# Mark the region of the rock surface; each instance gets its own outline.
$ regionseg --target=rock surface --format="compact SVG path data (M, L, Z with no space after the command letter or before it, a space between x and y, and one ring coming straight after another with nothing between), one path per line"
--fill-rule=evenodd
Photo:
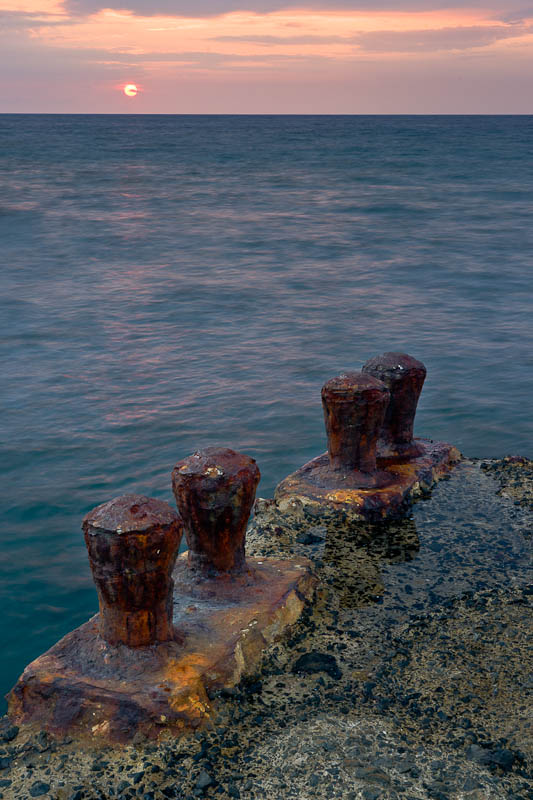
M481 463L481 468L498 480L500 484L502 496L511 498L518 504L533 508L533 461L524 457L516 456L509 456L504 459Z
M533 600L531 560L531 509L501 494L492 473L467 460L435 489L432 497L415 505L411 519L379 526L341 526L332 519L321 522L303 515L287 527L273 505L263 501L248 535L248 551L265 556L306 556L312 560L321 583L317 604L307 610L286 644L272 644L258 676L232 689L214 693L210 701L219 710L211 730L150 746L135 744L94 753L45 737L18 735L0 745L0 757L11 762L0 774L0 793L10 800L25 800L36 781L51 786L46 797L60 800L192 798L284 799L341 798L348 800L533 800L531 623ZM306 655L315 668L306 672L296 666ZM332 665L331 672L317 668Z

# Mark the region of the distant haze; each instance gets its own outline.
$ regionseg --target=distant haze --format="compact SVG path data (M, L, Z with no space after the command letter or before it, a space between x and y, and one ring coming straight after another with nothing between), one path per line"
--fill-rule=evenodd
M378 0L306 0L133 0L0 0L0 112L155 113L416 113L440 114L533 113L533 4L475 0L450 5L436 0ZM140 88L136 97L126 97L121 88L131 82Z

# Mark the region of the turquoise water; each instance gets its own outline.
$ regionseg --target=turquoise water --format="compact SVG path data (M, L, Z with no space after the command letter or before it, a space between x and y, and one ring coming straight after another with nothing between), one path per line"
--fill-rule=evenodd
M533 207L533 117L384 117L82 116L0 115L0 233L2 360L1 464L4 493L0 559L1 642L0 691L7 691L26 664L97 609L80 527L88 509L127 490L171 500L170 472L175 461L206 444L226 444L256 457L263 475L258 494L269 496L278 480L325 448L320 397L320 385L343 368L358 368L369 356L391 349L406 350L425 362L429 370L417 420L417 433L452 441L469 456L533 455L533 344L532 299Z

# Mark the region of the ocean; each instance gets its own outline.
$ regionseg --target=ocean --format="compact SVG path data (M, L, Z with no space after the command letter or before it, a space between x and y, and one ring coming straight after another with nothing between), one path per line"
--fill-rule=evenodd
M428 373L417 416L416 433L453 442L467 455L485 458L515 453L533 457L533 116L182 116L0 115L0 236L2 360L1 466L4 495L0 553L1 662L0 695L8 691L26 664L98 609L80 525L86 511L121 493L137 492L171 501L170 472L175 462L204 445L223 444L256 457L262 474L258 495L268 497L280 479L326 448L319 388L342 369L357 369L371 356L389 350L404 350L425 362Z

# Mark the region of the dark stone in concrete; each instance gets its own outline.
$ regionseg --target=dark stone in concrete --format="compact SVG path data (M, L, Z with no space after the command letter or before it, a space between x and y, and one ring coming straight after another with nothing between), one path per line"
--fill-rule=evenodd
M502 770L507 771L511 770L515 762L515 754L511 751L505 748L499 748L501 749L492 750L490 763L501 768Z
M40 781L36 781L30 788L29 793L31 797L39 797L43 795L47 794L50 789L50 785Z
M7 717L4 717L0 722L0 742L9 742L16 738L19 732L19 726L13 725Z
M213 781L210 775L204 770L202 770L199 775L196 784L195 788L202 790L202 791L213 784Z
M342 678L342 673L338 666L337 662L334 656L313 651L302 655L294 664L291 671L296 674L300 673L307 674L311 674L319 672L325 672L335 679Z
M312 545L324 542L324 538L308 532L306 534L305 532L300 534L296 538L296 542L306 545Z

